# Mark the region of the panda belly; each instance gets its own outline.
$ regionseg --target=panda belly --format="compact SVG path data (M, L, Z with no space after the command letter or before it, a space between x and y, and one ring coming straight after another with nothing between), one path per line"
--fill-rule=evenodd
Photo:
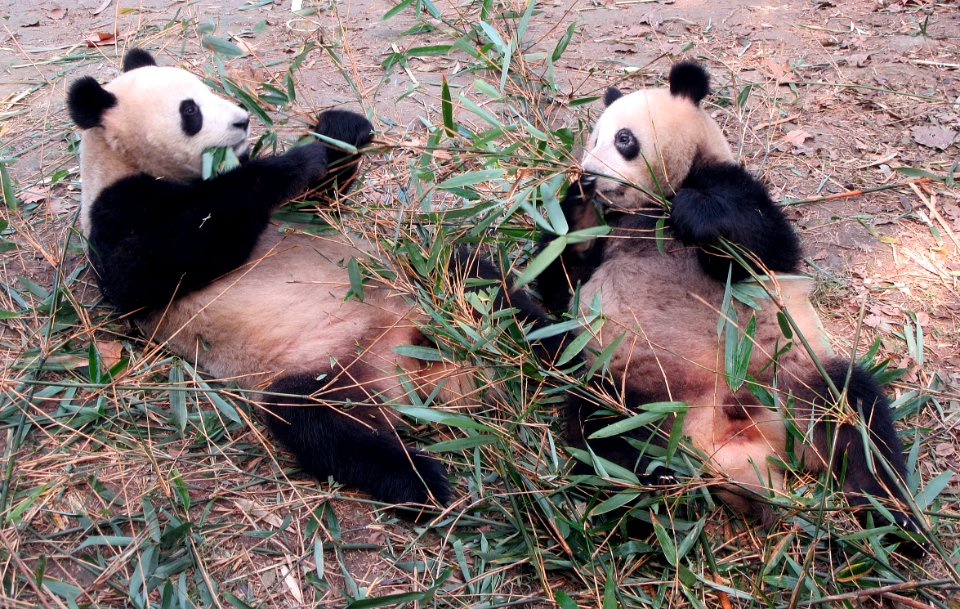
M229 380L247 388L262 387L279 377L294 374L336 371L390 398L401 394L399 368L416 371L419 363L394 353L394 346L420 343L423 339L415 324L416 314L402 296L381 285L365 285L363 302L347 295L350 285L345 265L352 257L363 258L363 246L302 234L283 235L269 228L260 239L248 264L204 288L175 300L167 311L155 313L145 321L143 331L220 379Z
M724 343L717 330L725 287L702 272L694 250L676 248L663 253L611 252L581 290L582 314L598 294L606 321L591 346L595 353L623 336L608 365L615 380L623 382L646 402L677 401L689 404L682 431L708 458L707 465L743 487L780 487L783 474L769 467L769 457L782 455L786 440L786 429L781 412L762 405L745 386L733 393L727 385L724 366ZM748 373L768 388L788 389L791 384L808 380L813 361L799 344L780 356L776 383L770 357L786 342L776 317L777 307L771 300L761 300L762 310L756 311L735 301L738 323L742 329L753 313L757 316L757 331ZM823 362L830 354L824 330L809 302L810 279L795 277L776 280L786 308ZM754 505L733 495L726 497L733 506L748 512Z

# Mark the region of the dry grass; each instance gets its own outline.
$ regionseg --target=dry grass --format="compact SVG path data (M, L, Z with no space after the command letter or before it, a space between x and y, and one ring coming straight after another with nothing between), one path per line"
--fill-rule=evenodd
M956 39L901 52L904 84L809 52L809 43L870 57L875 42L857 31L889 33L879 46L916 33L921 43L952 23L950 9L931 2L904 2L876 15L846 1L831 16L782 27L779 41L715 24L666 19L673 7L661 6L646 29L637 15L609 4L546 7L521 35L524 5L436 2L439 17L413 10L414 1L366 32L354 27L363 9L385 12L377 3L332 4L316 15L297 16L256 1L214 30L202 4L68 17L66 46L48 49L19 35L6 41L14 67L0 106L5 222L0 243L18 246L0 255L0 352L4 365L0 417L0 604L12 607L149 606L163 607L409 606L474 607L859 606L958 607L958 483L954 478L960 415L960 311L954 144L941 153L914 144L910 129L933 116L946 127L956 118ZM714 112L749 166L765 175L791 207L807 245L808 263L822 285L819 303L840 351L850 351L857 331L905 373L891 387L911 451L912 484L936 534L933 554L917 565L889 553L872 530L862 534L836 493L808 478L795 478L781 521L767 533L713 505L695 479L656 497L637 496L634 484L571 477L554 413L570 376L537 363L511 320L491 315L438 265L457 242L499 251L520 272L531 250L538 192L555 192L576 156L576 141L593 112L585 102L612 83L628 88L654 83L680 50L707 60L715 76ZM305 478L263 435L255 403L143 339L100 304L73 228L79 199L76 137L63 109L64 86L77 74L112 77L117 49L81 43L105 24L121 35L120 43L162 51L162 61L206 73L215 85L230 77L274 122L262 130L264 145L293 140L309 113L334 101L361 104L384 132L359 187L334 207L288 207L283 219L318 220L331 235L362 234L378 246L363 272L389 275L396 289L434 315L430 330L445 357L473 364L481 391L465 396L467 420L435 404L440 425L411 421L410 435L442 456L456 481L458 501L426 526L404 524L362 495ZM631 526L658 513L659 535L636 536ZM277 108L277 90L286 92L288 72L298 93L296 101ZM248 55L226 60L228 31ZM565 50L556 47L577 20L586 21ZM304 43L316 44L296 70L287 69ZM902 165L931 172L932 181L891 169ZM622 500L631 510L601 512Z

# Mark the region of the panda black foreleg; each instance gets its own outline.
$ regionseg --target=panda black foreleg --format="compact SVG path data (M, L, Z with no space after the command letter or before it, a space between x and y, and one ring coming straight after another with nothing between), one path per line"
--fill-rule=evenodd
M443 505L450 501L452 492L444 467L440 462L420 451L404 445L397 437L389 419L379 405L370 405L371 399L363 389L350 379L348 386L310 375L291 375L275 381L265 395L266 421L274 435L292 452L305 470L322 481L330 477L341 483L368 493L378 500L394 505L435 503ZM419 513L413 508L397 510L404 517L417 519Z
M872 375L857 363L851 366L846 360L834 359L826 363L826 370L834 385L841 391L846 390L847 403L859 413L867 427L867 439L874 448L865 445L865 438L858 427L847 423L834 424L829 420L836 417L830 411L833 400L823 378L818 373L801 387L792 388L799 420L815 420L813 439L814 446L822 459L830 458L832 448L833 473L842 483L845 496L851 505L862 508L857 515L862 522L871 507L868 495L883 503L894 519L894 524L909 532L918 533L924 529L906 505L904 491L907 474L903 448L893 424L889 401ZM921 546L911 542L906 549L910 554L922 551ZM874 453L872 471L868 451Z
M364 116L350 111L338 110L329 110L320 114L313 131L330 138L344 142L359 148L371 142L373 137L373 126ZM317 183L310 186L316 188L320 196L330 197L334 191L344 192L358 171L359 155L355 155L328 145L327 153L328 157L329 174L325 176Z
M537 277L535 284L544 306L553 314L561 314L567 312L570 304L571 288L587 282L602 260L603 252L603 240L596 239L589 242L570 245ZM568 186L561 207L570 230L574 231L599 225L599 218L597 210L593 202L596 190L596 179L591 176L583 176ZM558 237L545 233L540 239L537 246L537 253L541 252Z
M770 271L794 272L799 264L801 252L798 238L782 211L770 198L765 186L742 167L733 163L701 165L692 171L671 201L670 222L675 237L685 244L701 248L698 254L703 270L717 280L726 281L731 265L731 256L717 248L721 237L751 253ZM734 281L749 277L748 271L735 262L731 272Z

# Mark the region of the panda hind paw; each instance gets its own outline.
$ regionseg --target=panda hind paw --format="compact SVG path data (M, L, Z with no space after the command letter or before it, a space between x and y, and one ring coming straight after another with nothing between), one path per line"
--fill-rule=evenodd
M381 501L394 505L394 511L400 516L409 520L420 521L424 514L423 506L436 505L443 506L448 504L452 498L453 494L444 466L437 460L419 451L410 450L408 455L417 471L413 471L409 466L402 467L403 471L384 472L380 488L372 489L374 496Z

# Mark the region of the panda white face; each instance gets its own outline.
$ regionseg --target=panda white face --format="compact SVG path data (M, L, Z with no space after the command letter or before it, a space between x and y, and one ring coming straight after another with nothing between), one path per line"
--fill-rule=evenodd
M103 113L101 123L107 144L136 166L138 170L159 177L173 179L186 179L201 176L203 151L212 147L231 147L240 154L246 151L249 132L249 115L245 110L215 94L195 76L181 69L170 67L144 66L126 72L103 87L115 98L115 104Z
M730 161L732 155L723 135L712 119L689 97L674 94L666 89L645 89L624 96L614 89L607 96L608 106L599 119L590 137L582 162L583 172L598 176L596 184L600 203L626 212L649 206L650 197L644 191L670 197L688 175L695 162L703 160Z

